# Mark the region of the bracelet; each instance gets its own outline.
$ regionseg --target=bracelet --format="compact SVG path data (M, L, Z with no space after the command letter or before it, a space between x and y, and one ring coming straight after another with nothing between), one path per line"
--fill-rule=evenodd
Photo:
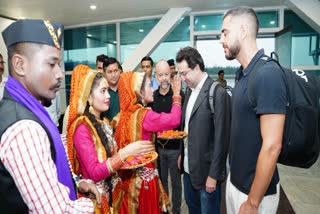
M181 103L179 102L174 102L171 104L176 105L182 106L181 105Z
M118 152L120 159L122 162L123 163L127 162L125 161L127 160L123 159L122 155L122 151L124 150L120 149Z
M112 156L112 157L108 159L110 162L110 167L112 171L113 172L114 172L121 168L123 165L124 164L120 158L120 157L119 153L116 154Z
M111 158L107 159L106 164L107 168L110 173L113 173L113 170L110 163L110 159Z
M181 96L179 95L174 95L172 98L172 103L179 103L180 106L181 104Z

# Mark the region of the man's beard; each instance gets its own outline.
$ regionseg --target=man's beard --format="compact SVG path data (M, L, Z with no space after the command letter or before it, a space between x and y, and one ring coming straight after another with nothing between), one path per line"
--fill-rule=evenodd
M52 99L44 97L41 97L40 102L41 100L42 105L45 107L50 107L52 104ZM60 89L61 85L61 80L59 80L56 84L51 87L50 90L59 89Z
M165 90L170 86L169 82L165 82L161 83L161 88Z
M234 60L236 58L240 51L240 46L237 41L234 45L229 48L228 47L229 52L228 56L227 53L225 56L227 60Z

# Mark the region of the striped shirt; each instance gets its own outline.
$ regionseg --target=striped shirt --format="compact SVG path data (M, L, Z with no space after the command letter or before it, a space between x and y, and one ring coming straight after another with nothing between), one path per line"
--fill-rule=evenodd
M5 131L1 137L0 146L0 157L2 162L12 177L24 201L29 209L29 213L93 213L94 209L92 201L86 198L81 198L75 201L71 201L69 198L69 188L58 182L57 169L51 157L50 142L46 132L39 124L34 121L28 120L21 120L11 126Z

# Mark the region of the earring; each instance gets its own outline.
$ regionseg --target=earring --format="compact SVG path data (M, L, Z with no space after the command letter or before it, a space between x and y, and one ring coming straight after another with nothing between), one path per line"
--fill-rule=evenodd
M92 115L93 113L92 101L89 101L89 111Z

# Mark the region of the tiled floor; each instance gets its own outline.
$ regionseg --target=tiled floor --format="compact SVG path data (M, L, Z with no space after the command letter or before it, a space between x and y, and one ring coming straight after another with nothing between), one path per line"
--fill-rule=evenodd
M280 175L280 181L283 188L293 208L297 214L320 214L320 158L312 167L308 169L304 169L292 167L287 167L279 164L278 167Z
M282 187L286 195L289 200L292 207L297 214L320 214L320 158L312 167L308 169L304 169L284 166L279 164L278 167L280 175L280 179ZM188 210L183 196L181 211L182 214L188 214Z

